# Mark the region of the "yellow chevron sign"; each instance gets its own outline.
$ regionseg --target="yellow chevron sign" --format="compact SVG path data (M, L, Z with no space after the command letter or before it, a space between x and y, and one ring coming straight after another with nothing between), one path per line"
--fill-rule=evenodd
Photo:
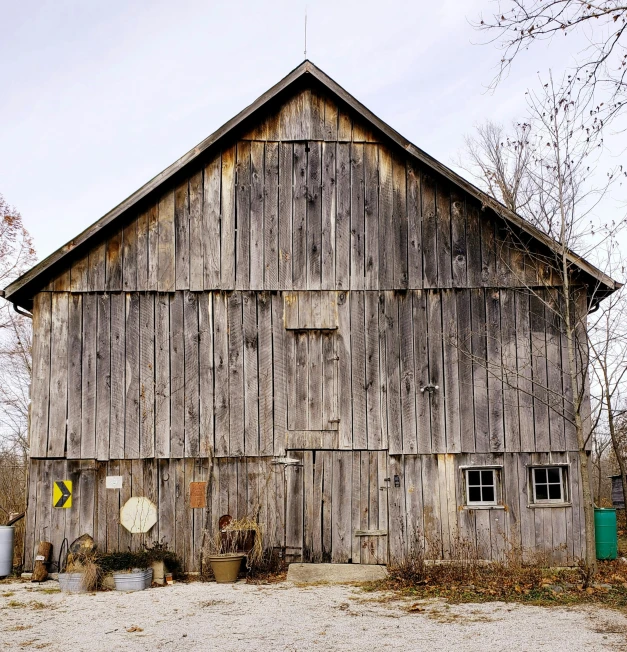
M53 485L53 507L58 508L70 508L72 505L72 481L67 480L63 481L55 481Z

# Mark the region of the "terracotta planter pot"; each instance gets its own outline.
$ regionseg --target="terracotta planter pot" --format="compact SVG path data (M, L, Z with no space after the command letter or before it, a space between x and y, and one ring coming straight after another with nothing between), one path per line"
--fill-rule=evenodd
M217 583L234 583L237 579L238 574L241 567L241 563L245 556L244 554L236 553L231 554L227 554L212 556L208 558L215 578Z

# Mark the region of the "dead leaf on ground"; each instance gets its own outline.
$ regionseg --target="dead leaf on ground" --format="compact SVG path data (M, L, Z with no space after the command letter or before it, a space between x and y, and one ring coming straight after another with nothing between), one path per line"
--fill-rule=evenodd
M418 603L415 603L410 606L409 606L408 610L410 613L423 612L425 611L425 608L423 607Z
M144 631L143 628L136 626L131 626L131 627L126 629L126 631L130 633L135 632L140 632Z

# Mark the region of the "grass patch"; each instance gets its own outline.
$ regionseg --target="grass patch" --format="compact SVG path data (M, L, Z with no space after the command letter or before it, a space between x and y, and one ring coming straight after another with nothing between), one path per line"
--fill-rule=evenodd
M56 594L61 592L60 588L54 587L56 588L48 588L40 589L38 592L49 595L54 594Z
M15 593L12 591L8 591L1 594L2 597L10 597L14 595Z
M11 600L7 603L6 607L11 608L21 608L26 607L26 603L18 601L19 600Z
M599 562L598 572L590 586L586 587L580 569L557 569L543 568L539 565L525 565L508 562L487 564L454 561L446 564L426 564L418 559L390 568L388 579L366 584L363 588L367 591L391 591L398 596L414 600L443 599L450 603L481 603L499 601L541 606L568 606L582 604L596 604L619 609L627 610L627 565L618 561Z

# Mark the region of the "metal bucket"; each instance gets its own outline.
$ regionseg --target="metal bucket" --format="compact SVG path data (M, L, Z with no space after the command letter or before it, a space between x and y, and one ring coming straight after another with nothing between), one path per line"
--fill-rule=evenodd
M153 572L152 567L144 570L136 569L129 573L113 573L113 577L116 591L134 591L143 590L150 587L152 582Z
M83 586L83 573L59 573L58 579L61 590L66 593L86 593L87 591Z
M5 577L12 574L14 550L14 536L15 528L12 526L0 526L0 577Z

